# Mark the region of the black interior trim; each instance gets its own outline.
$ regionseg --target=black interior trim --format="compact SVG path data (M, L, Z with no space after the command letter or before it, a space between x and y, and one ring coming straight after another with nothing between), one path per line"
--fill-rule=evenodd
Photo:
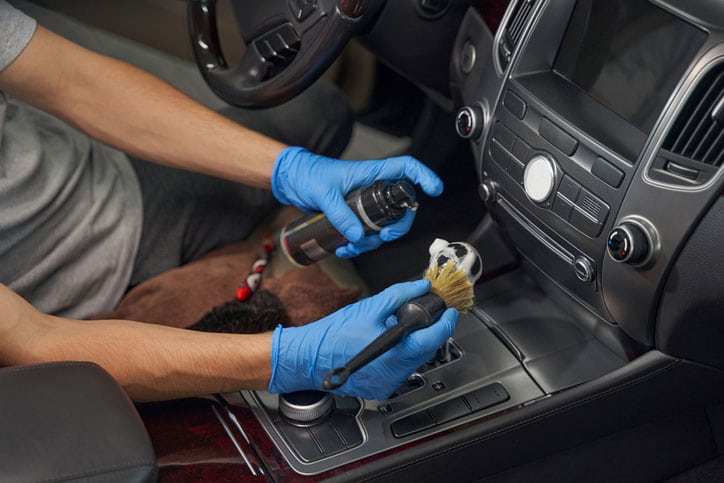
M13 367L0 369L0 426L2 433L0 440L0 481L76 481L81 479L87 482L156 482L157 472L154 451L144 425L129 398L107 372L97 365L83 362L62 362L30 366Z

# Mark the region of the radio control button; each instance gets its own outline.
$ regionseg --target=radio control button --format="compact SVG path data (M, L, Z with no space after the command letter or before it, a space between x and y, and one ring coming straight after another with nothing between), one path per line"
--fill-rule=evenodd
M592 263L585 257L580 256L575 259L574 264L574 271L577 278L584 283L588 283L592 282L595 278L595 269Z
M523 120L526 114L527 108L527 104L518 96L511 91L507 91L506 95L503 102L507 109L516 117L521 120Z
M619 188L624 177L624 173L604 159L600 157L598 157L593 164L591 172L595 176L614 188Z
M490 152L493 159L503 170L507 171L510 163L513 159L511 155L506 151L502 148L498 142L494 140L490 145Z
M494 202L497 197L497 187L494 181L487 179L478 185L478 194L482 201L487 202Z
M516 136L513 132L500 122L496 122L493 134L493 140L497 142L508 151L512 151L514 144L516 140Z
M515 158L525 164L526 163L531 149L529 145L524 141L520 138L516 138L513 148L511 152Z
M610 211L609 206L593 194L587 190L582 188L580 191L575 203L578 208L594 219L597 223L602 225L606 220Z
M566 199L559 194L555 198L552 207L553 212L557 214L560 217L569 222L573 206L571 202Z
M517 183L522 184L524 180L525 165L519 161L515 159L511 159L507 169L509 174Z
M557 168L553 161L542 155L536 155L526 165L523 177L523 184L526 193L531 200L537 203L542 203L549 199L555 188L557 175Z
M562 129L546 118L542 118L539 127L539 134L566 155L571 156L574 154L578 146L578 140L571 136Z
M590 237L593 238L597 237L602 231L603 225L596 220L588 213L577 206L574 206L570 219L570 223L579 230Z
M562 180L558 189L558 193L566 198L571 202L575 202L581 189L581 185L568 175L565 175Z

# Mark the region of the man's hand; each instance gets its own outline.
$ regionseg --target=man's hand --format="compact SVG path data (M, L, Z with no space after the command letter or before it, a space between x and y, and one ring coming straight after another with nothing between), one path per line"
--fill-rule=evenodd
M344 365L391 325L396 323L396 318L392 315L403 303L429 292L430 284L425 279L420 281L396 284L376 295L344 308L314 323L301 327L277 328L273 336L272 349L272 376L268 388L270 392L281 393L312 389L321 389L324 377L330 370ZM418 368L433 356L435 352L454 332L458 316L456 309L447 309L435 325L410 333L396 346L353 374L346 383L334 392L341 394L381 400L386 398L396 389Z
M311 153L303 148L294 147L283 150L276 160L271 182L274 195L282 204L293 205L306 211L320 211L325 213L332 224L350 243L337 249L336 254L341 257L351 257L378 247L384 242L395 240L408 232L413 224L415 212L410 210L398 221L383 228L380 232L365 237L362 225L345 201L345 196L354 189L370 185L377 180L395 180L407 179L421 187L425 193L431 196L439 196L443 190L443 183L429 168L409 155L376 161L343 161L328 158Z

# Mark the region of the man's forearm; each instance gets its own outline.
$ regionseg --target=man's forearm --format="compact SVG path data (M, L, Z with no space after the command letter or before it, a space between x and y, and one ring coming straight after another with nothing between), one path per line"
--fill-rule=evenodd
M271 374L271 333L247 335L202 333L143 323L117 320L99 321L80 321L49 316L41 313L4 286L0 286L0 303L3 313L0 323L0 365L18 365L65 360L80 360L96 362L109 372L135 401L152 401L238 390L266 388Z
M213 175L259 187L268 187L274 161L284 145L245 128L198 103L152 75L123 62L93 53L39 26L33 39L22 54L0 75L0 87L25 101L64 119L95 138L135 156L168 165Z

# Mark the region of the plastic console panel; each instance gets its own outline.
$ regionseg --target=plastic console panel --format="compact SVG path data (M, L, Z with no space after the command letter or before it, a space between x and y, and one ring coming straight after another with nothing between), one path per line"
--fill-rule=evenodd
M263 392L241 392L243 398L291 467L300 474L313 475L442 433L468 423L486 424L498 416L546 398L557 392L603 375L626 364L625 349L613 338L601 337L597 325L564 305L554 302L522 271L517 271L478 285L476 295L479 302L471 313L461 317L453 340L459 351L459 358L414 377L423 379L424 384L387 401L375 401L335 396L336 409L331 417L320 423L306 428L295 427L283 419L278 410L278 396ZM227 397L227 401L234 404L234 397Z

